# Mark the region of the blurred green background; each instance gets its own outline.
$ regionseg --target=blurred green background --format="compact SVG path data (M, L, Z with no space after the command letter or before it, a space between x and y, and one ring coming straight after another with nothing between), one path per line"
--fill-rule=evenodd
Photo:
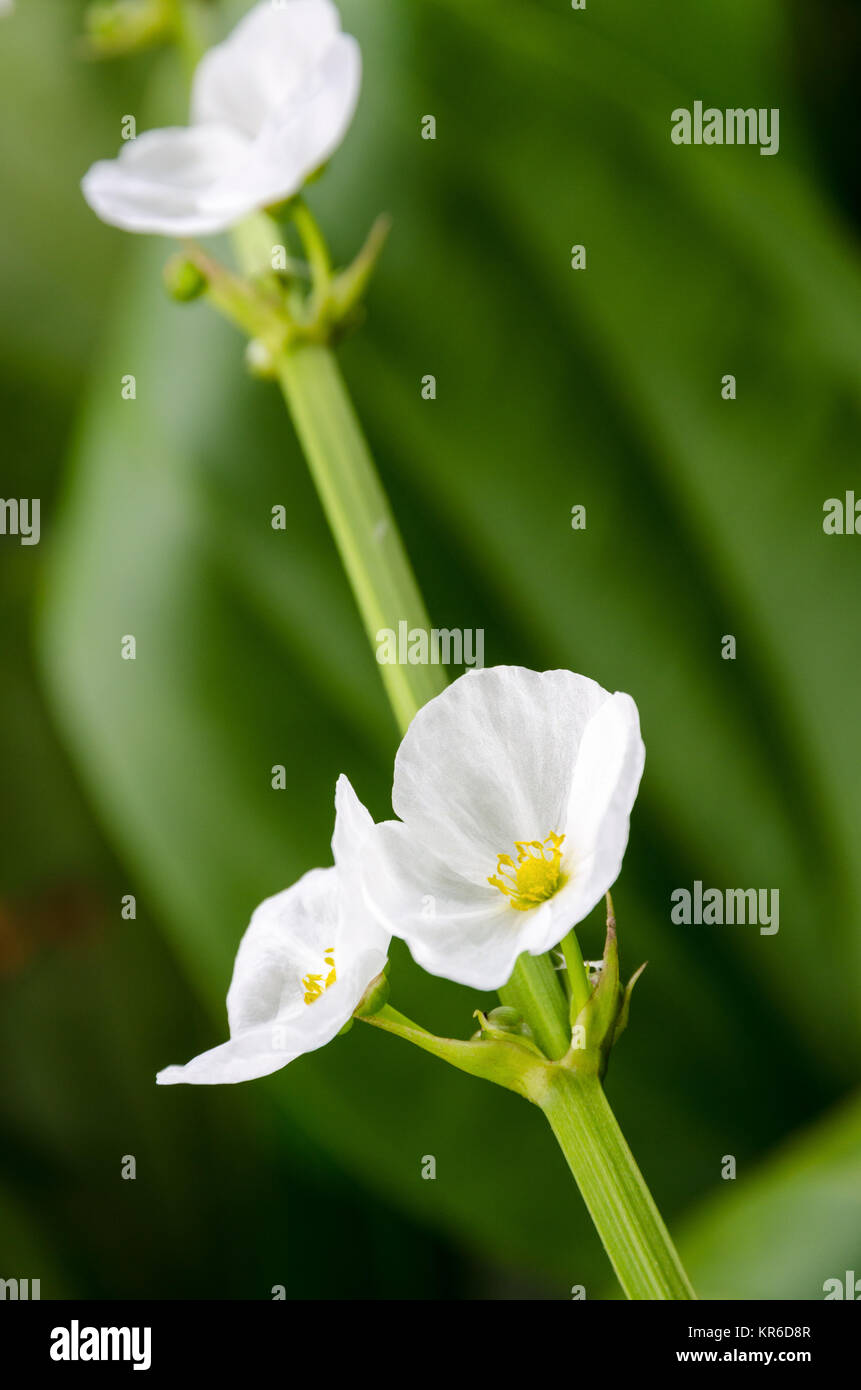
M824 1280L861 1267L861 1099L857 1090L861 964L859 538L822 534L822 502L858 485L861 336L857 170L858 6L831 0L811 9L769 0L592 0L583 14L559 0L343 0L344 26L362 40L366 73L358 120L312 200L339 258L349 259L379 210L395 218L364 326L340 357L437 625L486 629L486 661L572 667L637 698L649 757L616 900L626 968L651 961L608 1079L609 1096L703 1296L819 1299ZM78 50L83 3L26 0L0 26L2 385L3 495L42 498L42 544L1 539L2 681L0 688L0 1277L39 1278L46 1297L266 1298L279 1283L291 1298L437 1298L615 1296L606 1261L542 1117L522 1103L364 1028L267 1080L236 1088L155 1088L155 1070L221 1041L232 956L254 904L329 857L334 777L345 770L377 818L387 815L396 730L277 391L244 375L241 341L203 305L171 305L158 279L170 245L102 227L81 200L77 181L93 160L116 152L122 115L136 113L139 129L184 118L180 62L165 50L95 65ZM781 152L672 146L669 113L695 102L781 108ZM669 893L694 882L780 889L781 931L672 926ZM393 1001L428 1026L466 1036L478 996L423 975L395 948ZM248 5L213 5L214 38ZM582 930L587 956L601 951L599 912ZM569 269L571 244L587 245L588 271ZM137 662L118 659L123 634L137 636ZM269 789L272 764L287 766L287 791ZM422 115L437 116L437 141L419 139ZM738 400L721 400L723 374L738 376ZM573 504L587 506L587 531L571 531ZM276 503L288 507L286 533L268 525ZM435 403L419 396L424 373L439 381ZM137 920L121 920L124 893L137 895ZM738 659L721 660L721 637L736 635ZM138 379L134 404L119 395L125 373ZM421 1180L424 1154L436 1155L437 1181ZM737 1158L737 1180L720 1179L725 1154ZM136 1181L120 1178L127 1154L137 1157Z

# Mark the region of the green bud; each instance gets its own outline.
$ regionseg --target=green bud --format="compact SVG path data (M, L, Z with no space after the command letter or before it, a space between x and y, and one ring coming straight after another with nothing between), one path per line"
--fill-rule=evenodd
M386 1005L389 995L389 982L385 973L381 973L370 982L354 1012L354 1018L368 1018L376 1014Z
M514 1042L541 1056L531 1029L525 1020L515 1008L504 1006L498 1006L486 1014L477 1009L473 1016L479 1020L479 1028L472 1036L470 1041L497 1042Z
M173 37L173 18L163 0L101 0L90 5L85 15L86 42L93 56L106 58L124 55L142 50Z
M206 290L208 282L205 276L193 262L180 253L168 260L163 275L165 286L170 296L178 302L190 302L201 296Z
M534 1034L526 1021L515 1008L503 1005L495 1007L486 1016L488 1024L495 1030L514 1033L531 1038Z
M254 338L247 343L245 351L245 363L250 374L264 380L273 380L276 375L275 360L272 352L268 346L262 339Z

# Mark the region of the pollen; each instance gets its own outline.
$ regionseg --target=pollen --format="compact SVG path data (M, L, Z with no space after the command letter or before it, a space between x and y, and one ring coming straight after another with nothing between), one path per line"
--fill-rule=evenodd
M325 948L324 960L327 972L315 973L310 973L303 978L302 983L304 991L304 1004L309 1005L316 1001L336 980L334 948Z
M515 842L516 860L507 854L499 855L496 874L488 878L487 882L509 898L511 907L520 911L528 911L552 897L566 881L561 869L562 847L565 837L552 832L542 841Z

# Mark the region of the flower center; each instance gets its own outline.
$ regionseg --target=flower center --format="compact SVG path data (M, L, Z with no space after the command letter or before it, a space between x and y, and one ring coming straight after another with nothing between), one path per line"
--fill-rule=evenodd
M506 854L499 856L496 875L489 877L487 881L510 899L512 908L522 911L530 910L553 896L566 880L561 870L562 845L566 836L551 832L543 841L515 842L516 861Z
M304 1004L309 1005L316 1001L336 980L334 948L325 948L324 962L328 970L328 974L309 974L304 977L302 984L305 991L304 996Z

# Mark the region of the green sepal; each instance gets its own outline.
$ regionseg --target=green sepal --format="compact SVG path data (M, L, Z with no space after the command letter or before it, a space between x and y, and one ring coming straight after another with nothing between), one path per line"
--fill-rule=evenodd
M359 1003L354 1011L353 1018L370 1019L387 1005L389 994L389 981L385 972L381 972L368 985Z
M606 1071L611 1050L627 1026L632 991L647 963L642 964L624 988L620 981L618 944L614 918L610 917L608 923L601 973L588 1001L576 1018L572 1032L572 1046L565 1063L571 1068L585 1072L596 1071L599 1077L603 1077Z
M336 323L345 325L350 322L366 291L388 237L391 226L391 219L383 213L375 220L364 244L351 264L332 278L330 289L330 297Z
M579 1070L590 1071L595 1070L603 1076L615 1034L616 1025L622 1003L622 991L620 986L618 944L614 921L610 919L608 924L601 972L589 998L574 1021L569 1065Z
M629 1016L631 995L636 984L649 962L643 962L630 979L624 992L612 1040L612 1046L616 1043L627 1026Z

